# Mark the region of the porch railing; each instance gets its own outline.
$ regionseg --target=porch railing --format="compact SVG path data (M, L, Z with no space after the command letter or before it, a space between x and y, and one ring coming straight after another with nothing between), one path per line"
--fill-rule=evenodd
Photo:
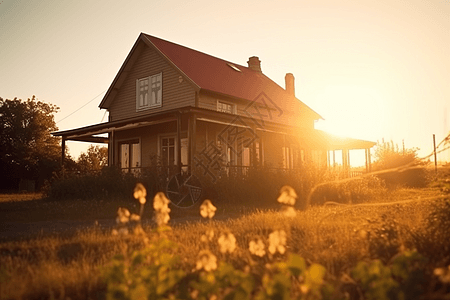
M224 166L219 170L205 170L197 167L194 174L215 177L215 179L226 177L241 177L243 178L249 176L254 171L262 170L274 173L283 174L300 174L304 171L300 168L291 169L283 168L263 167L239 166ZM156 176L161 179L169 180L174 176L180 173L180 169L178 165L173 165L171 166L134 167L121 169L123 173L128 173L137 176L144 176L149 175ZM341 170L340 173L342 177L356 177L365 174L365 171ZM91 171L86 171L82 172L78 171L66 172L66 175L79 175L100 173L100 170L93 170ZM189 169L187 165L182 165L181 168L181 174L184 175L188 174Z

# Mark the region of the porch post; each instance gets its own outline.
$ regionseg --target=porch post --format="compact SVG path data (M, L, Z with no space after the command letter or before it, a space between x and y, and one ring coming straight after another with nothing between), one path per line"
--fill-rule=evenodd
M251 164L250 162L250 166L254 168L257 167L258 163L257 159L256 158L256 138L252 143ZM256 136L256 127L252 127L252 130L255 136Z
M62 137L61 144L61 167L62 173L64 176L65 170L65 147L66 141L65 137Z
M349 170L351 166L350 165L350 149L348 149L347 152L348 160L347 158L347 163Z
M330 150L327 149L327 162L328 170L331 166L331 162L330 159L331 161L330 154Z
M333 169L337 168L336 167L336 150L333 149Z
M369 170L368 165L368 150L367 148L363 150L365 150L365 162L366 172L367 174Z
M262 137L263 132L261 132L261 134L259 138L259 166L263 167L264 166L263 147L263 135Z
M195 114L191 113L193 114L189 115L188 134L189 145L188 150L189 148L189 153L188 157L189 163L188 169L191 174L194 172L194 158L196 151L196 118Z
M112 130L112 131L108 133L109 137L108 150L108 166L113 166L114 164L114 130Z
M177 155L177 172L180 173L181 173L182 169L181 156L181 114L179 111L177 114Z
M348 176L350 175L349 172L348 158L348 154L349 150L347 149L342 149L342 155L343 165L343 169L347 177Z
M369 172L373 171L371 169L371 160L370 147L368 150L368 160Z
M287 151L286 146L286 136L287 135L283 134L283 158L284 162L283 163L284 169L288 169L289 168L288 163Z

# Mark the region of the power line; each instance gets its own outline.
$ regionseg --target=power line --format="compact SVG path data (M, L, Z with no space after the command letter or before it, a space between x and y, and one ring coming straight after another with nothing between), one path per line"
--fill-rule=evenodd
M55 123L57 124L62 121L69 117L87 105L104 93L106 92L106 90L102 92L92 99L90 100L86 103L71 113L60 120Z

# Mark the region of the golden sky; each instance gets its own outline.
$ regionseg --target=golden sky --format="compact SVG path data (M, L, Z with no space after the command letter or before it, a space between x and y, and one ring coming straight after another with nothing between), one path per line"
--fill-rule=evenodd
M250 55L260 57L263 73L284 87L284 77L287 72L294 73L296 96L324 117L315 127L340 135L375 141L383 138L400 144L404 138L406 147L419 147L421 156L432 151L432 134L440 141L450 129L450 0L427 0L333 1L329 0L307 1L160 1L156 0L106 1L66 1L48 0L34 1L0 0L0 97L11 99L15 97L25 99L35 95L40 99L60 106L61 110L56 116L59 128L63 130L100 122L105 114L97 107L141 31L245 66ZM70 153L76 157L87 147L76 143L69 143Z

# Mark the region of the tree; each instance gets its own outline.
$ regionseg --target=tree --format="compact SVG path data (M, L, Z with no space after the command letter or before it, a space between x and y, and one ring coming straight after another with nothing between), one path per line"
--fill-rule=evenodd
M34 96L26 101L15 98L11 100L0 98L0 169L2 174L7 174L7 178L15 180L7 182L8 180L2 182L1 187L4 189L16 189L14 182L23 179L36 180L38 187L42 185L45 179L49 179L54 171L58 168L59 164L60 152L59 139L51 135L51 131L56 131L57 129L54 119L54 114L60 109L57 106L39 101Z
M107 165L108 157L108 151L107 147L94 146L92 145L88 148L86 153L81 153L78 159L78 169L83 172L90 171L96 171L100 170Z

